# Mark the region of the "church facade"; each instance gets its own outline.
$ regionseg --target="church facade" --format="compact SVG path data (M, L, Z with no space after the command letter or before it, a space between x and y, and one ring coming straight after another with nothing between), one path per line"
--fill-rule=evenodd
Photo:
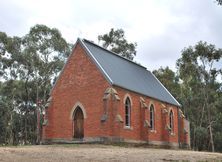
M87 40L78 39L64 67L51 92L50 97L46 106L42 136L42 142L46 143L61 142L68 142L70 143L78 141L87 142L119 142L142 143L147 143L152 145L156 145L176 147L180 147L184 146L189 147L190 141L189 123L185 118L181 110L178 102L153 74L144 67L103 48Z

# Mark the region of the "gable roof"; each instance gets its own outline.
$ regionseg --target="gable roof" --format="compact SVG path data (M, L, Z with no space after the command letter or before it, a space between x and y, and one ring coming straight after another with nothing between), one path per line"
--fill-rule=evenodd
M82 39L78 39L78 41L84 48L89 56L93 59L97 66L102 72L103 74L109 82L110 84L114 85L133 91L159 100L168 103L178 106L181 106L178 102L162 84L153 74L144 67L118 55L99 46L85 39L81 40Z

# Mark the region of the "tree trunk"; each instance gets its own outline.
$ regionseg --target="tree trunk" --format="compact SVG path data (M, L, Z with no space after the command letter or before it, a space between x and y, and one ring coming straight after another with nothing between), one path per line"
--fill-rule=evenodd
M26 116L27 114L25 112L25 116L24 127L24 143L27 144L27 117Z
M213 152L215 152L214 144L213 135L212 127L211 122L209 128L210 136L210 140L212 151Z
M13 120L12 113L11 111L10 117L10 121L11 125L10 126L10 143L13 144L14 143L13 136L14 138L13 131Z
M39 94L38 89L38 83L36 86L36 100L37 104L36 111L36 120L37 118L36 123L36 144L39 144L40 142L40 126L39 128L40 123L40 119L39 104L39 96L38 92Z
M25 111L25 126L24 124L25 128L24 126L25 132L25 144L27 144L27 135L28 137L27 133L28 135L27 128L27 115L29 107L28 106L29 97L28 84L28 77L27 77L25 83L25 89L26 95L25 108L26 108ZM26 76L29 76L30 72L28 72L28 75Z
M209 105L207 101L208 101L208 93L207 95L207 99L205 101L206 103L207 113L209 125L208 127L209 127L210 138L211 148L212 152L214 152L215 151L214 146L213 133L211 119L211 114Z
M193 149L196 150L196 137L195 139L196 135L196 127L194 125L194 128L193 132L194 130L192 142L193 144Z
M209 131L210 137L211 149L213 153L215 151L214 148L213 131L212 129L211 116L211 112L208 102L206 103L207 107L206 105L208 118L209 125L208 128L209 126ZM208 93L207 95L207 102L208 100Z
M37 119L36 124L36 144L40 144L40 126L39 128L40 123L39 125L40 119L40 115L38 106L37 105L36 111L36 115Z
M205 103L202 107L201 116L200 121L200 125L198 126L202 127L202 125L204 117L205 107Z

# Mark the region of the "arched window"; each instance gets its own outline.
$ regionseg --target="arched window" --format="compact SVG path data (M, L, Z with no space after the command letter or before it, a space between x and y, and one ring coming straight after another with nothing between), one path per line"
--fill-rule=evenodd
M172 132L173 132L174 126L173 112L171 109L169 119L170 124L169 122L169 124L171 131Z
M155 115L154 108L153 104L151 104L150 109L150 126L151 130L154 130L155 122Z
M125 101L125 126L130 126L131 111L131 103L129 98L127 96L127 99Z

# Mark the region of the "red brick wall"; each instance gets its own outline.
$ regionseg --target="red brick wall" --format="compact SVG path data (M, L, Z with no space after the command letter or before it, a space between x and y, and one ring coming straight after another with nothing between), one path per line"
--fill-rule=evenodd
M169 112L165 114L162 113L163 107L162 102L119 87L114 86L121 100L114 103L112 99L107 100L108 118L103 124L100 119L104 112L104 104L103 97L106 89L111 86L107 81L91 59L85 52L79 44L77 44L72 54L68 60L62 73L56 84L56 85L51 94L52 98L52 102L50 106L47 110L48 125L44 127L43 139L72 139L73 135L73 120L71 119L73 107L79 101L85 109L87 117L84 120L84 137L94 137L115 136L133 140L155 141L178 142L178 108L175 106L164 103L164 104ZM130 129L125 128L125 123L118 123L115 121L117 113L118 115L119 113L125 122L125 111L124 98L126 95L130 96L132 106L131 109L131 125ZM149 120L150 113L149 108L141 108L140 97L143 97L148 106L153 103L155 110L155 129L151 131L149 127L144 127L144 120ZM166 124L169 124L169 114L171 108L174 114L174 130L172 133L166 130Z
M90 58L81 47L78 43L77 45L73 51L74 51L66 64L64 69L51 94L52 98L52 103L48 109L48 124L45 128L45 139L52 138L58 138L71 139L73 135L73 131L72 122L73 122L70 118L72 108L76 102L81 102L84 107L86 111L87 117L84 121L84 131L85 137L92 137L99 136L103 133L99 126L100 126L100 119L102 115L103 111L103 101L102 99L105 91L109 84L93 62Z
M128 129L124 128L124 123L120 134L123 138L129 139L140 140L157 141L161 141L178 142L178 109L177 107L172 105L166 104L165 105L168 110L172 109L172 110L174 114L174 129L172 133L167 130L166 129L166 123L169 124L169 114L168 112L165 116L166 121L164 120L164 116L162 112L163 106L160 104L163 103L159 101L133 92L119 87L115 87L119 95L120 99L120 103L119 112L123 119L125 120L124 98L126 95L130 96L132 104L131 115L131 129ZM149 121L150 115L149 107L147 109L141 108L140 101L140 97L144 98L148 106L150 106L150 102L154 105L155 111L155 129L153 130L149 129L151 128L144 127L144 121L141 117L144 115L140 113L145 113L143 118Z

